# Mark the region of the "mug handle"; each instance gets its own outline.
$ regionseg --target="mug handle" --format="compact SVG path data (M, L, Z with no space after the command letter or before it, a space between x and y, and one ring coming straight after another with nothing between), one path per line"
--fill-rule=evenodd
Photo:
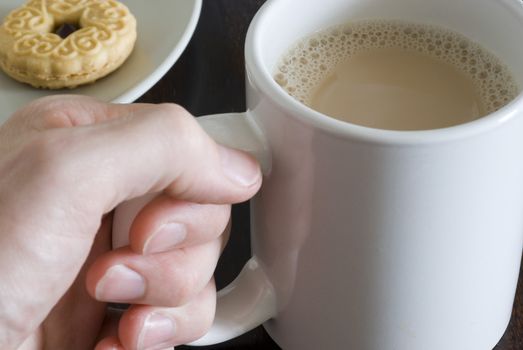
M217 293L217 302L215 318L212 327L205 336L187 345L201 346L220 343L248 332L276 315L276 300L273 286L254 255L245 265L235 280ZM204 116L196 118L200 125L215 141L223 145L241 150L249 153L257 159L264 175L269 174L271 165L270 154L263 135L253 120L245 112Z
M248 332L276 315L277 307L275 292L272 284L255 256L253 256L245 265L235 280L217 293L217 301L215 319L210 329L206 335L187 345L198 346L211 345L226 341ZM202 127L217 143L249 153L257 159L265 176L269 174L271 165L270 153L263 135L253 120L249 117L248 113L227 113L200 117L196 119ZM129 213L123 214L121 209L117 208L114 215L113 238L113 248L121 247L128 244L128 230L131 223L124 221L130 217ZM129 210L135 213L146 203L151 199L150 195L136 201Z

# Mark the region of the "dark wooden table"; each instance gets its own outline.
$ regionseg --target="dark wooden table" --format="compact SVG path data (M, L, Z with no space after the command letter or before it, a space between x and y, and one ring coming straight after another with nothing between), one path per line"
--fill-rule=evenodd
M138 101L151 103L172 102L179 103L196 116L209 114L231 112L240 112L245 110L243 46L248 25L258 8L263 4L264 0L204 0L202 12L197 29L185 52L171 70L151 89ZM250 256L249 243L249 234L248 203L233 207L233 223L231 240L222 257L216 275L218 287L222 287L233 279ZM523 350L523 287L521 277L511 321L507 331L495 350ZM269 337L260 327L234 340L214 346L204 347L199 349L257 349L270 350L279 348ZM195 349L188 347L180 347L176 349ZM342 343L338 349L343 349Z

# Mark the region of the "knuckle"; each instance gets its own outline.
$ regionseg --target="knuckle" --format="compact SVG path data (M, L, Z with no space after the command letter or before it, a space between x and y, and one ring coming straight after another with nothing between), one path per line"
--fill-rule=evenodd
M216 309L216 297L215 288L209 288L209 285L202 295L200 300L196 305L196 310L194 310L197 315L199 315L198 323L199 327L196 331L197 338L199 338L207 333L210 329L214 321Z
M157 106L159 112L157 115L160 117L162 124L167 124L167 126L175 128L179 128L186 127L192 124L193 118L184 108L176 104L171 104L165 103Z
M231 205L219 205L218 212L218 234L222 234L228 227L230 222L231 216Z
M32 102L19 112L19 116L25 118L30 125L37 129L49 129L67 127L71 127L76 124L72 116L78 113L78 105L94 104L96 102L93 98L85 96L71 96L57 95L55 96L47 96Z
M194 117L181 106L174 104L162 104L158 106L160 112L156 114L159 116L159 125L164 131L168 133L172 140L172 131L175 130L178 139L183 139L184 144L192 146L196 143L201 143L204 135Z
M175 286L175 299L178 305L182 305L187 303L197 294L200 283L199 280L199 275L194 271L185 270L179 273L179 277L177 282Z
M198 337L200 337L204 335L209 331L212 326L214 320L215 314L215 307L213 306L214 307L204 310L203 310L200 322L201 328L201 332Z
M189 114L186 109L179 105L174 103L163 103L158 105L158 108L162 109L166 115L167 114L173 116L183 115L187 115L188 116Z
M73 126L72 120L64 110L57 109L50 107L52 108L47 108L41 112L39 116L41 125L43 129L48 129L64 127L69 127Z
M219 205L221 204L204 204L202 210L198 214L198 219L189 223L192 232L198 232L197 236L199 243L206 242L210 242L222 236L228 230L231 216L231 205L227 204Z
M171 149L183 146L183 152L202 154L208 141L205 136L194 117L190 114L181 106L174 104L162 104L157 106L157 113L153 113L156 117L155 124L155 128L159 135L163 136L157 139L166 143L164 146Z
M213 313L206 311L208 312L202 312L200 316L199 322L197 327L194 329L193 340L196 340L202 337L208 333L212 326L214 319L214 311Z
M169 281L170 288L153 289L160 292L162 296L158 295L163 301L164 306L168 306L175 307L187 304L190 301L198 294L203 287L204 283L203 278L197 268L187 268L186 264L173 263L174 261L170 258L166 256L166 260L159 261L160 266L162 266L162 273L163 277L159 282ZM183 261L184 257L179 255L175 261ZM183 253L181 248L177 253Z

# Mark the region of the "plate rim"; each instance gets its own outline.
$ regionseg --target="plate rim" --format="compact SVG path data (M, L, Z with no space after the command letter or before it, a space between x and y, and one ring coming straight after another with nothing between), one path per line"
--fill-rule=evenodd
M139 83L125 91L110 102L114 103L132 103L145 93L161 79L176 62L185 50L193 35L199 20L201 12L203 0L193 0L193 6L191 16L180 39L171 52L157 68L148 75L148 77Z

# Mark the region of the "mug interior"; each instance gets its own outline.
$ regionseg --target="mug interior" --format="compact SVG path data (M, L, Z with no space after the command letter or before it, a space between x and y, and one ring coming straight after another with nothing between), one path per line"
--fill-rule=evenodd
M299 40L325 28L355 20L370 19L384 19L399 20L439 26L461 33L493 53L508 67L519 87L523 87L523 46L519 43L523 30L523 6L520 0L364 0L302 0L298 2L294 0L268 0L258 13L250 27L246 44L246 54L247 68L252 79L260 83L261 88L274 96L285 94L283 89L273 81L272 77L277 65L283 54ZM294 104L295 109L298 102L290 102L290 98L284 97L284 105ZM464 124L473 124L487 118L486 117ZM310 110L308 114L316 114L316 118L320 114ZM513 101L498 112L512 105ZM516 100L522 98L520 93ZM493 113L501 117L501 113Z

